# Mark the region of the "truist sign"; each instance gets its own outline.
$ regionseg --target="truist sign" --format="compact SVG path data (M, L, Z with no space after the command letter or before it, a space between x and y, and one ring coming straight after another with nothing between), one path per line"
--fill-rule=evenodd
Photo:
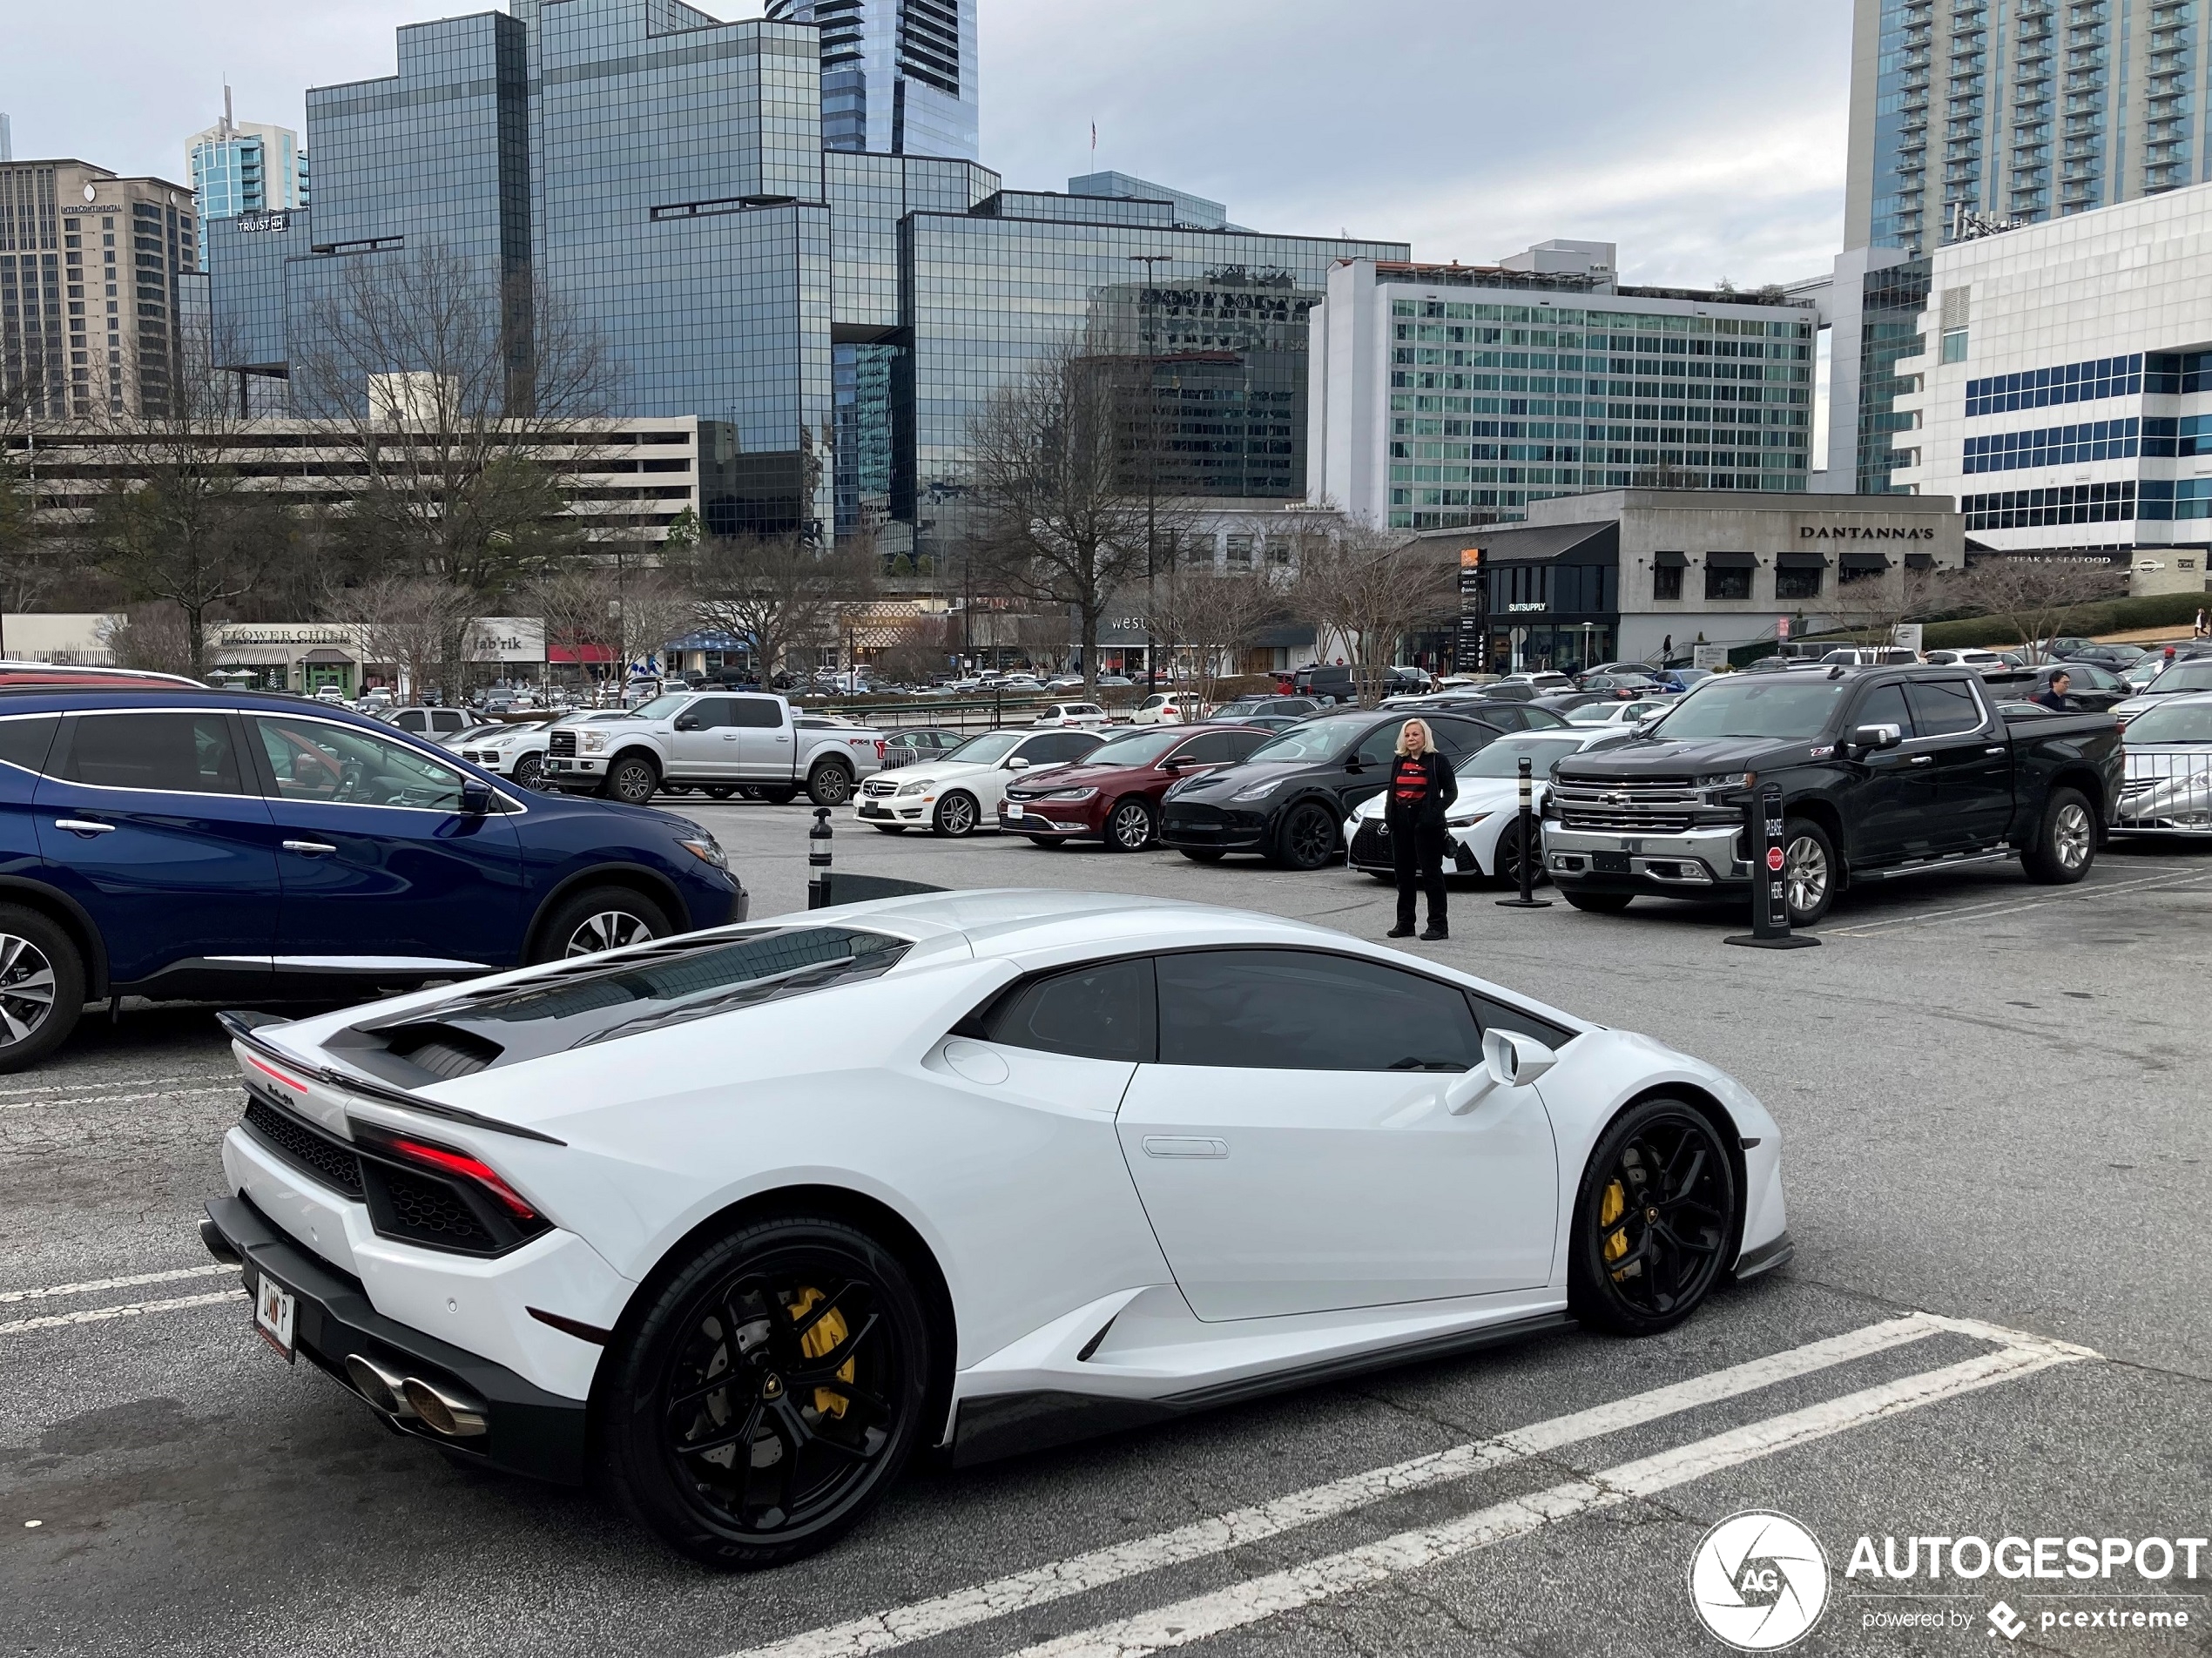
M1800 540L1902 541L1933 541L1937 537L1933 527L1842 525L1822 524L1799 526Z

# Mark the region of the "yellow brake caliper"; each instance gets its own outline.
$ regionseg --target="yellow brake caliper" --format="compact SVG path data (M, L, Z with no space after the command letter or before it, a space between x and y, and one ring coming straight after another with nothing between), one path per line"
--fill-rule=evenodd
M846 1340L850 1331L843 1313L833 1309L799 1338L801 1353L809 1359L826 1357ZM842 1419L850 1403L846 1397L832 1389L819 1387L814 1390L814 1403L819 1414ZM794 1322L801 1321L823 1297L821 1291L808 1286L799 1291L788 1309ZM850 1359L834 1373L838 1379L849 1383L855 1379L857 1359Z
M1615 1180L1608 1183L1602 1196L1601 1208L1601 1228L1612 1229L1626 1211L1625 1192L1622 1182ZM1629 1245L1625 1228L1606 1230L1602 1246L1603 1257L1608 1263L1618 1260L1628 1252Z

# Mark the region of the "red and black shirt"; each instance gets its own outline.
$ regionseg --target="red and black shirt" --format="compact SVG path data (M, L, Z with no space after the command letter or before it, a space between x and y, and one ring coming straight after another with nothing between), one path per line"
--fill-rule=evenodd
M1429 765L1425 756L1413 754L1398 757L1393 771L1391 794L1393 804L1401 811L1416 812L1426 799L1433 786Z

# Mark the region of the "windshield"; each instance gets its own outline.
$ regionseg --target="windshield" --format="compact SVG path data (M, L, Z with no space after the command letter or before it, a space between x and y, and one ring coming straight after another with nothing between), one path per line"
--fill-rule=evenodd
M1616 712L1623 704L1615 702L1599 702L1584 704L1567 711L1565 718L1570 724L1582 725L1610 723L1616 718Z
M2133 718L2124 729L2124 741L2130 745L2151 744L2212 744L2212 701L2190 701L2153 707Z
M999 731L981 734L967 741L941 758L950 762L986 765L994 764L1006 757L1027 733L1017 731Z
M1518 775L1520 760L1526 756L1531 762L1533 774L1540 778L1548 777L1552 765L1557 760L1578 751L1582 745L1581 739L1553 736L1521 736L1501 738L1456 767L1456 776L1461 779L1511 778Z
M1149 765L1183 738L1184 732L1174 729L1124 735L1109 741L1094 749L1078 763L1086 765L1114 765L1134 766Z
M2150 682L2148 690L2161 692L2197 690L2212 690L2212 660L2178 663L2167 669Z
M1820 734L1850 688L1848 680L1772 673L1707 680L1690 692L1653 728L1653 733L1666 740L1731 738L1808 740Z
M1355 721L1311 721L1293 727L1260 746L1249 758L1250 762L1323 762L1334 759L1351 745L1362 727Z
M691 692L663 694L640 704L631 711L633 717L644 719L670 719L686 703Z

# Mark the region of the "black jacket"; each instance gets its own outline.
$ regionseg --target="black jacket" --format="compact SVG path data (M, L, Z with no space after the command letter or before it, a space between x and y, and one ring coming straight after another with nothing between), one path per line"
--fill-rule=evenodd
M1405 825L1419 827L1442 827L1447 809L1456 798L1456 780L1449 758L1440 751L1420 757L1428 774L1429 788L1417 809L1401 807L1393 797L1396 771L1401 760L1394 754L1390 763L1392 783L1386 787L1386 817L1393 827Z

